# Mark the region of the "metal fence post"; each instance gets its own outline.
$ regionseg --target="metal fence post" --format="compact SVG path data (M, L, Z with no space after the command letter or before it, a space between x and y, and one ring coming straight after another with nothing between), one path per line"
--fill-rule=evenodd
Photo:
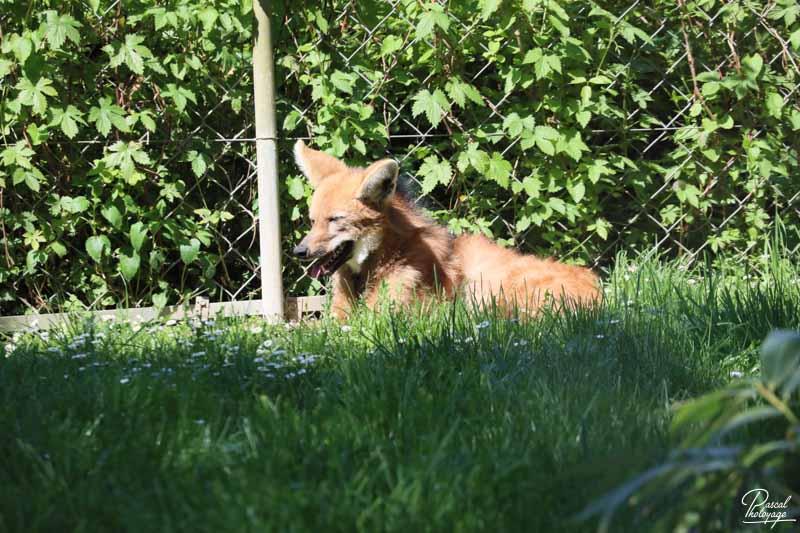
M253 4L257 27L253 56L257 172L258 186L260 263L262 286L262 307L264 316L268 319L279 320L283 318L283 305L284 301L282 282L278 181L274 78L270 24L270 19L262 4L263 0L256 0Z

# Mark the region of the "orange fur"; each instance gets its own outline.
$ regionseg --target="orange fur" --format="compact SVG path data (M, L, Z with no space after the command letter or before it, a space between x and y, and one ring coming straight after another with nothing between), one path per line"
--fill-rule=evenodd
M354 243L349 257L333 274L332 312L339 318L347 317L357 299L361 297L370 308L376 308L381 287L386 285L391 300L404 303L437 295L452 298L459 290L482 306L493 300L509 311L515 308L533 315L550 298L567 305L591 304L600 298L597 276L589 269L522 254L502 247L480 235L451 236L446 229L420 214L403 198L396 194L397 164L390 160L381 160L365 168L351 168L331 156L311 149L299 140L294 149L298 164L315 188L310 209L312 228L299 246L311 257L323 262L349 243Z

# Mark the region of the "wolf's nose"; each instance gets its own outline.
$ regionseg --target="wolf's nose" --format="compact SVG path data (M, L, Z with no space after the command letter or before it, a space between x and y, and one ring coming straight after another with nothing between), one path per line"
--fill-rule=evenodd
M308 249L307 245L301 243L293 249L293 254L298 257L302 259L307 258L308 256Z

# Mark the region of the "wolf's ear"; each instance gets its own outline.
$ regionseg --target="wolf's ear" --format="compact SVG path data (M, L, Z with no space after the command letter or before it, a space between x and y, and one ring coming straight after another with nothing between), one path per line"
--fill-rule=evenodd
M385 159L374 163L367 168L365 172L365 176L356 196L360 200L364 202L380 205L392 196L396 189L399 166L394 160L389 159Z
M302 140L298 140L294 146L294 154L296 163L305 176L308 178L312 186L316 187L321 180L330 175L347 169L346 165L337 159L325 153L307 147Z

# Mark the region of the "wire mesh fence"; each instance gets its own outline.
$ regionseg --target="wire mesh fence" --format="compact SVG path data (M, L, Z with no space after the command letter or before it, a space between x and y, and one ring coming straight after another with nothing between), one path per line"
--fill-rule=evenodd
M4 246L0 267L0 315L175 304L202 296L217 302L260 298L257 196L253 104L251 11L232 2L213 8L167 8L114 1L42 6L41 23L23 11L8 10L0 16L3 89L0 183L0 209ZM36 95L38 102L32 102L29 87L52 87Z
M325 292L288 253L307 228L306 204L312 191L291 160L291 144L300 137L354 165L389 156L399 160L410 193L429 214L455 232L478 231L523 250L586 264L606 265L619 250L698 257L705 254L752 259L778 224L792 253L799 251L800 191L797 132L800 128L800 11L794 1L605 2L508 1L326 0L325 2L271 3L278 100L284 279L289 296ZM253 108L251 7L232 1L186 7L136 6L116 1L59 6L45 2L36 27L21 8L2 14L3 148L0 196L4 247L0 261L0 304L3 313L175 303L202 295L214 301L246 300L259 297L259 264L258 247ZM82 32L76 37L66 28L74 21Z
M790 2L487 2L399 2L326 2L321 8L284 12L278 62L283 66L284 98L280 103L286 134L311 138L324 150L359 164L386 156L397 158L426 210L455 231L481 231L522 249L595 265L608 263L618 251L678 254L692 261L705 253L741 257L755 255L778 220L785 224L791 249L797 252L798 175L796 131L800 128L797 6ZM304 288L305 274L286 257L294 292Z

